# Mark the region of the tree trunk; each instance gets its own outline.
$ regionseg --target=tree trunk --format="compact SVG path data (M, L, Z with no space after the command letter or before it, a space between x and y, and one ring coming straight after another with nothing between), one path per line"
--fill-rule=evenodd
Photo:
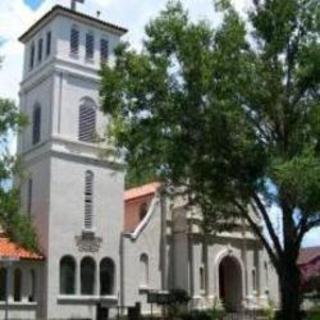
M285 320L302 320L301 303L302 302L301 298L300 272L296 264L291 264L285 261L282 270L279 275L281 307L281 310L278 319Z

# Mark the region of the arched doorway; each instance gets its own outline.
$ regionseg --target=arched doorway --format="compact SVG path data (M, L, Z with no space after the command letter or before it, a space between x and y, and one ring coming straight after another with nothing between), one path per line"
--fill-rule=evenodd
M219 265L219 295L225 307L228 312L236 312L241 309L242 295L242 276L241 267L238 261L233 256L227 256L222 259Z

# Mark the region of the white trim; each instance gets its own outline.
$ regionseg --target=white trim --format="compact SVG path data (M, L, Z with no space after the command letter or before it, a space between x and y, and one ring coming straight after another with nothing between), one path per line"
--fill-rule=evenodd
M154 197L152 200L147 213L143 220L140 222L136 228L133 233L130 233L128 234L132 240L136 240L142 232L147 225L151 219L154 213L156 205L159 203L159 198L157 194L156 193Z
M104 296L98 295L58 295L57 300L60 302L79 303L77 302L90 302L109 301L116 302L118 301L118 297L115 295L106 295L108 296L102 295Z
M216 256L214 262L214 275L215 291L216 295L220 300L220 293L219 272L219 268L220 264L225 257L230 257L234 259L239 264L241 275L241 283L242 301L246 300L245 299L245 268L243 263L241 259L235 254L233 249L230 244L229 244L227 248L226 249L222 249Z
M38 302L33 302L23 301L17 302L19 301L9 301L8 305L10 306L19 307L36 307L38 304ZM6 302L2 301L0 301L0 305L1 307L6 305Z

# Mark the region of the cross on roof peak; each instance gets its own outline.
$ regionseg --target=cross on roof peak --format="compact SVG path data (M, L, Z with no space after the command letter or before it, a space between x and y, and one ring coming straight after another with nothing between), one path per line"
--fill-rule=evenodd
M85 0L71 0L71 9L75 11L76 11L76 3L79 2L77 3L82 3L83 5L84 1Z

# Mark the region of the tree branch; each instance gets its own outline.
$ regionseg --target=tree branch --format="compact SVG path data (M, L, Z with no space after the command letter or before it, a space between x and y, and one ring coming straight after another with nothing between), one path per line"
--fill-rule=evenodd
M307 224L306 225L306 229L305 233L316 227L320 226L320 218L315 220L314 220Z
M235 206L239 209L245 218L249 223L250 226L254 232L263 244L265 248L268 253L271 260L274 266L278 271L279 269L279 261L276 254L263 234L263 233L259 225L256 224L250 215L247 209L248 208L243 208L243 206L235 200L234 201Z
M282 248L279 239L276 234L273 226L267 211L266 210L258 195L254 193L253 196L253 200L254 202L257 206L261 214L266 226L268 232L274 244L278 256L280 256L282 252Z

